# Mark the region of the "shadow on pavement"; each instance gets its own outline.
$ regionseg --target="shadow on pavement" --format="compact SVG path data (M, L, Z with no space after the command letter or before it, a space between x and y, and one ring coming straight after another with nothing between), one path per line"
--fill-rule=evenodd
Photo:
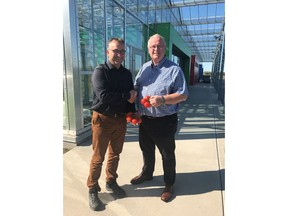
M224 191L225 189L224 178L225 180L225 169L221 169L221 170L197 172L189 173L176 173L176 181L174 187L174 194L176 197L186 195L184 196L190 195L194 195L206 193L213 191L218 190ZM153 180L147 181L137 185L127 184L121 186L127 193L129 197L158 197L162 193L164 186L164 182L163 175L159 176L154 176ZM221 180L219 177L220 174Z

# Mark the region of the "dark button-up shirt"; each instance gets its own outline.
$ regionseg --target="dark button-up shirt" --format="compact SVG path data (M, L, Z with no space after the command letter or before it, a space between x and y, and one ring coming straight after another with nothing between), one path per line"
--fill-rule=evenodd
M130 97L130 92L133 88L133 81L131 72L127 69L121 65L119 69L116 68L108 61L103 64L101 64L96 67L92 76L93 96L93 101L91 109L103 114L112 115L119 114L123 114L129 112L135 112L135 103L132 104L127 101Z

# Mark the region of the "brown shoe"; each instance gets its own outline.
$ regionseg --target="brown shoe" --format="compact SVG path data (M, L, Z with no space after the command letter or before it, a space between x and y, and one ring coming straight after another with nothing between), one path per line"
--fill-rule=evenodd
M133 184L139 184L145 181L152 180L153 179L152 175L151 177L142 175L143 174L141 174L137 176L132 179L131 179L130 183Z
M173 191L173 187L172 185L168 186L170 185L166 185L164 190L161 195L161 200L165 202L169 202L167 201L171 200Z

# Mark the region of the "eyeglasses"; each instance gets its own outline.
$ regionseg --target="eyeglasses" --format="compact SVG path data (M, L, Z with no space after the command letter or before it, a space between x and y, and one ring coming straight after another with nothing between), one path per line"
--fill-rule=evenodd
M164 47L164 45L155 45L148 47L151 49L157 49L155 48L159 49L163 49Z
M108 49L110 50L116 54L121 54L121 55L125 54L126 50L122 49L123 50L113 49L115 50Z

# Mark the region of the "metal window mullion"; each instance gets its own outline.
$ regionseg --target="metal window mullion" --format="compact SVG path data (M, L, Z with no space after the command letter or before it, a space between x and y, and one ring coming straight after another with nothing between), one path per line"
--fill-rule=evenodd
M126 46L126 29L127 15L127 10L126 12L127 8L126 10L127 5L126 4L126 0L124 0L124 24L123 22L124 26L124 29L123 34L125 35L123 35L125 42L125 48Z
M108 36L107 31L108 33L107 17L107 1L109 0L104 0L104 23L105 27L103 28L105 28L104 35L104 41L105 39L104 44L105 47L108 41ZM107 61L107 55L105 55L105 61ZM105 49L106 51L106 48Z
M65 2L66 6L63 7L64 11L63 28L64 43L66 68L67 91L68 111L69 125L67 129L71 135L76 135L78 131L82 128L82 117L80 117L82 112L82 108L81 93L80 83L81 79L80 74L81 63L80 60L79 33L77 11L77 7L76 0L66 0Z
M93 67L97 66L96 65L96 61L95 63L96 59L95 52L96 48L95 43L94 25L94 9L93 5L94 1L91 1L91 20L92 18L91 25L92 41L92 53L93 57L92 59L93 63Z

